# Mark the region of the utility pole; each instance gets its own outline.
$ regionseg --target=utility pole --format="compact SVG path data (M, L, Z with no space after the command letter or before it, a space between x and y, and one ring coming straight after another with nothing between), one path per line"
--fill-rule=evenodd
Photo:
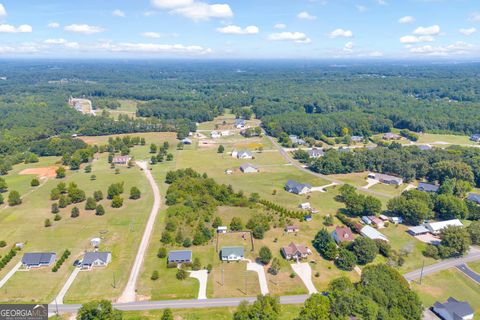
M224 268L222 268L221 272L222 270L222 275L221 273L222 277L222 288L224 285Z
M113 273L113 288L116 288L116 283L115 274L113 271L112 275Z
M55 301L56 313L57 317L59 315L58 306L57 300L55 297Z
M422 270L421 268L420 282L420 286L422 283L423 274L425 263L425 261L423 259Z
M245 295L247 295L247 277L248 273L246 270L245 275Z

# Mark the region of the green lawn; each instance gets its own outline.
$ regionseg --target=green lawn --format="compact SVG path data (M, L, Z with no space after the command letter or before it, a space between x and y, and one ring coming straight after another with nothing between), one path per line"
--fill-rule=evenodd
M120 108L116 109L106 109L110 114L112 116L116 119L117 119L119 115L127 115L130 117L136 117L137 105L138 102L134 100L122 100L117 100L120 104ZM101 113L103 111L101 110L97 110L97 113Z
M480 274L480 261L478 261L474 262L468 263L469 268L470 268L474 271Z
M412 281L412 287L419 295L425 307L431 307L436 301L445 302L448 297L455 297L457 300L468 301L475 311L475 319L480 319L480 286L457 270L452 268L452 269L442 271L424 277L421 285Z
M61 210L62 220L54 222L50 209L52 201L49 200L50 191L60 181L52 178L33 192L28 193L28 188L24 187L26 194L20 206L0 210L0 233L10 246L17 242L25 242L24 252L41 251L53 251L59 255L67 248L73 253L57 273L51 272L50 268L16 273L4 287L0 289L0 301L21 302L51 302L73 269L72 264L75 259L81 256L84 251L92 249L89 243L90 239L101 234L104 239L101 249L112 251L113 261L107 268L80 273L66 297L66 302L83 302L99 298L116 298L121 292L126 282L153 200L150 186L138 168L121 168L118 175L108 166L106 153L93 162L93 172L89 175L80 170L76 172L67 172L67 178L62 180L67 183L74 182L91 197L94 190L102 190L105 196L109 183L124 181L126 193L123 207L119 209L110 208L110 201L106 200L101 201L107 213L103 216L95 216L94 212L83 210L85 203L78 204L81 216L75 219L70 217L70 211L73 205ZM18 183L25 185L23 178L17 178L17 173L27 165L18 165L7 177L13 184ZM128 200L128 193L131 186L136 186L142 191L142 199L136 201ZM0 277L6 274L22 257L21 251L12 262L0 272ZM29 167L51 165L57 160L51 157ZM54 225L49 228L44 228L44 221L48 217ZM91 174L95 174L97 178L94 182L89 179Z
M443 142L448 144L463 145L477 145L479 144L472 141L470 141L468 136L457 135L439 134L435 134L425 133L423 134L419 134L419 139L416 143L431 143L435 144L437 142Z

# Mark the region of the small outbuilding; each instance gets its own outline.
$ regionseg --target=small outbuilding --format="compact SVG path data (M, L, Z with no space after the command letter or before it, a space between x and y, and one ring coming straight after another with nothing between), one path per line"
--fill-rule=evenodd
M297 226L286 226L284 230L286 231L284 232L291 233L297 232L299 231L299 227Z
M192 144L192 140L188 138L184 138L182 141L183 144L186 145L190 145Z
M170 251L167 259L169 264L173 262L178 264L183 263L191 263L192 261L192 251L190 250L176 250L174 251Z
M420 225L422 226L417 226L411 227L408 229L408 233L414 236L417 236L429 233L429 230L424 226Z
M302 203L299 205L299 209L300 208L304 210L307 210L311 208L311 204L308 202L304 202L306 203Z
M472 201L478 204L480 204L480 194L472 193L471 193L467 196L467 200Z
M98 248L101 243L101 239L97 237L93 238L90 241L91 246L95 248Z
M116 165L127 165L132 158L131 156L126 155L124 156L117 156L112 159L112 163L114 163Z
M257 167L256 167L251 164L247 163L240 166L240 170L244 173L257 173L259 171Z
M228 229L228 227L226 226L218 226L217 229L217 233L222 234L227 233Z

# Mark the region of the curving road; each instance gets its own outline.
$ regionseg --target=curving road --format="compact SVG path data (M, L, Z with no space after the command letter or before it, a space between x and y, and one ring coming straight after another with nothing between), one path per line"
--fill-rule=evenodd
M154 202L139 248L126 286L122 294L117 301L120 303L126 303L136 301L136 292L135 288L141 269L151 236L159 209L161 204L161 198L158 186L152 175L150 169L149 171L147 162L143 161L137 161L136 163L144 172L149 182L154 194Z

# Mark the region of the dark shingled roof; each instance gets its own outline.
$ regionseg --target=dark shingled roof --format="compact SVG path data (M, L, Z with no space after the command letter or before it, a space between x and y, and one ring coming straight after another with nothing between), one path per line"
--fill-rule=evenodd
M110 252L87 252L84 256L83 260L82 261L82 265L91 265L97 260L99 260L105 263L109 262L108 261L108 258L110 254Z
M453 319L461 319L466 316L473 314L474 312L468 302L465 302L459 301L454 298L450 297L445 303L436 302L433 307L435 308L433 309L443 309L452 316Z
M417 189L421 191L429 192L433 192L436 193L438 191L439 187L439 186L432 184L421 182L420 182L418 187Z
M42 265L50 265L54 261L56 257L55 253L49 252L51 253L25 253L22 258L22 264L29 266Z
M168 257L168 262L175 262L188 261L192 261L192 251L190 250L178 250L176 251L170 251Z
M311 185L307 184L302 184L292 180L290 180L286 183L285 187L287 191L297 193L297 194L300 193L303 188L306 187L311 189Z
M480 204L480 194L470 193L467 198L468 200L473 201Z

